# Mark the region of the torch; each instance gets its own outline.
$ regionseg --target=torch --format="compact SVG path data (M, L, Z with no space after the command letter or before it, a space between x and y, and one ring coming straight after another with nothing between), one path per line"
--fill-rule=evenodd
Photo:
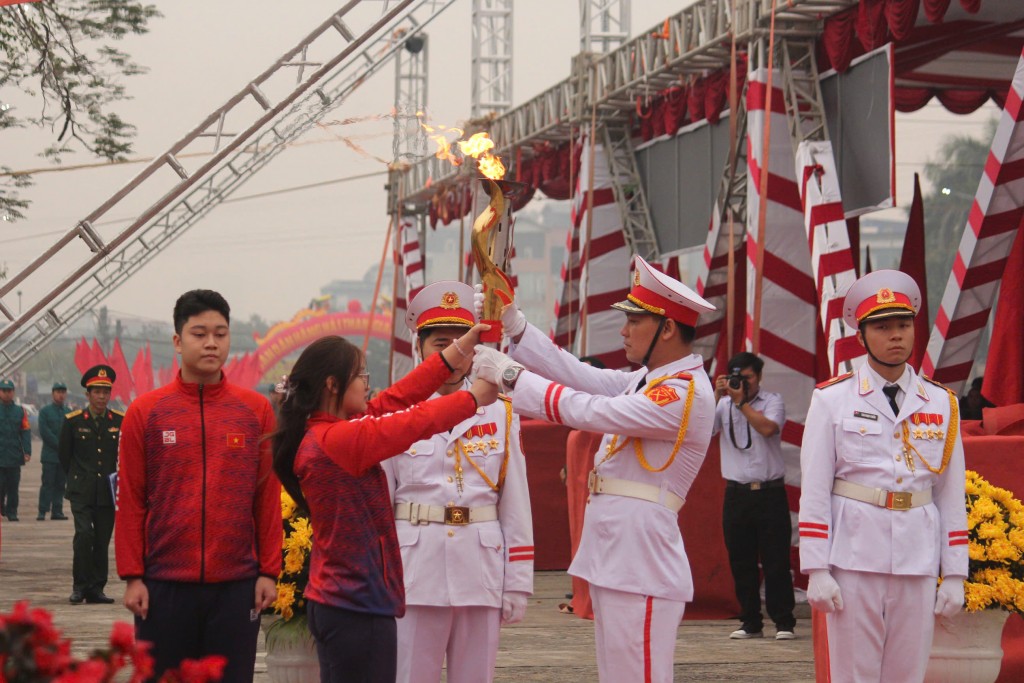
M503 270L508 268L511 253L513 220L511 198L525 186L521 183L516 183L484 177L481 182L489 197L488 205L474 221L471 238L471 246L475 264L480 275L484 296L481 322L491 325L491 329L481 334L480 341L486 343L500 342L502 332L501 313L503 308L514 300L514 291L511 281Z

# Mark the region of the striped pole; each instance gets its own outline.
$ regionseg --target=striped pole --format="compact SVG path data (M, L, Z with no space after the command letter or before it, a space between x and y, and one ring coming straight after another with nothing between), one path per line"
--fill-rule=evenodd
M959 393L970 374L982 332L988 321L1014 240L1024 215L1024 61L1022 52L991 147L931 334L922 367L922 374L929 375ZM1021 277L1021 273L1011 273L1011 277Z

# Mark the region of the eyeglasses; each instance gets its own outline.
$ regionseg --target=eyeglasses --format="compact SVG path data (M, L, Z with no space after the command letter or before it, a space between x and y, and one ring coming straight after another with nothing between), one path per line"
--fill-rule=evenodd
M357 373L356 377L363 379L367 386L369 385L370 381L370 374L368 370L363 372Z

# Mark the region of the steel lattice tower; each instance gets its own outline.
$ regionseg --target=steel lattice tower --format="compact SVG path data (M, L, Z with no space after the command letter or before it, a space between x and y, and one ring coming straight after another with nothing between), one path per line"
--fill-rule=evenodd
M476 118L492 113L503 114L512 107L512 85L513 73L512 58L513 20L512 0L472 0L472 23L473 35L471 65L472 92L471 117Z

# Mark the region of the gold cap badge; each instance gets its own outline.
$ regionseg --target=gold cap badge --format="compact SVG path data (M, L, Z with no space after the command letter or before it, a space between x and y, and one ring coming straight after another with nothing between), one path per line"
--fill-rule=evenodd
M889 288L883 288L878 291L876 298L876 303L883 304L892 303L896 301L895 293Z
M460 308L460 303L458 295L455 292L449 291L443 294L441 298L440 307L447 309L456 309Z

